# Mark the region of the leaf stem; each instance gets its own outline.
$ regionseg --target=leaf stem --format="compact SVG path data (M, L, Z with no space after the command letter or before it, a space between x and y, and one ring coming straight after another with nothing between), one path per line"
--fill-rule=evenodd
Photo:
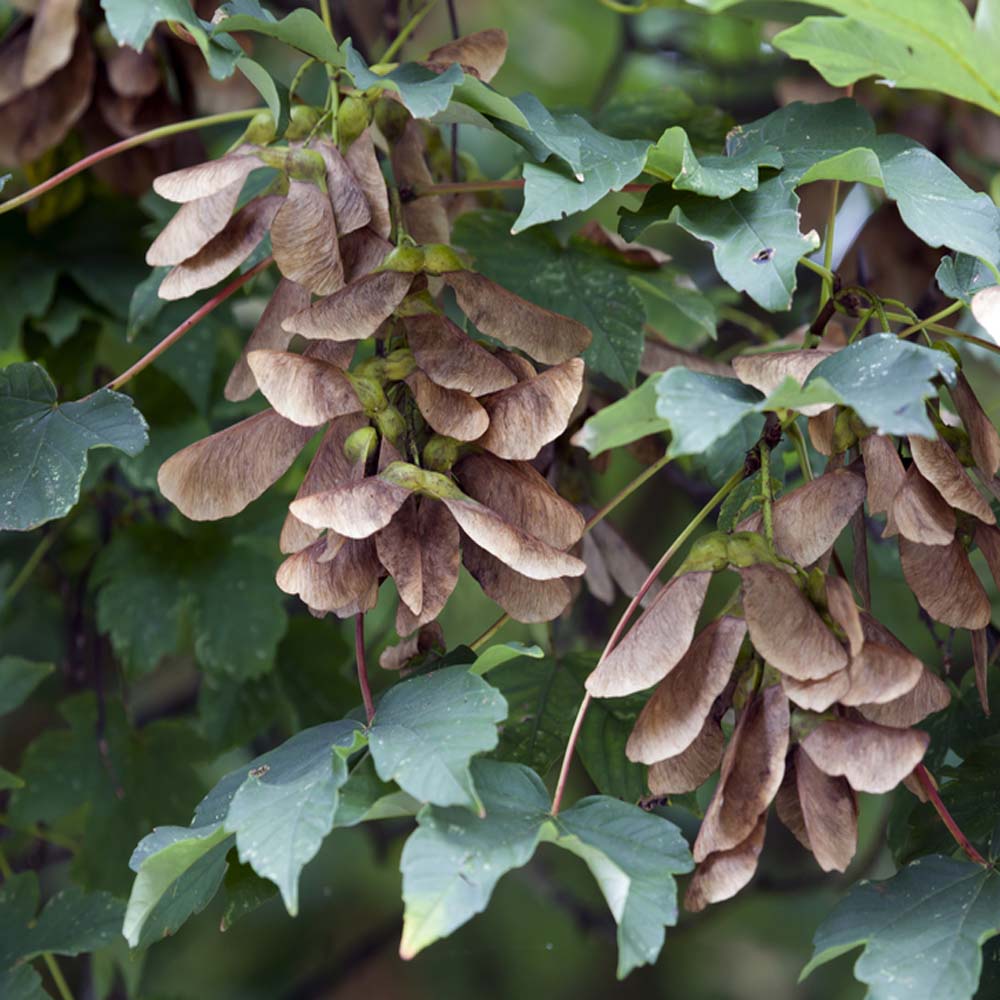
M62 529L70 518L66 518L56 525L44 535L29 556L18 573L4 591L1 605L6 605L10 603L28 581L58 537Z
M486 181L449 182L413 185L407 193L410 200L421 197L472 193L481 193L505 190L518 190L524 188L525 182L523 178ZM617 192L642 193L648 192L653 185L642 183L627 183Z
M960 300L956 300L946 307L929 317L916 323L914 323L900 331L896 336L904 337L918 331L922 330L959 311L964 307L964 303Z
M802 430L793 418L784 429L793 442L804 478L808 481L814 480L814 473L812 469L807 446Z
M840 179L834 179L833 184L824 244L824 267L830 274L831 278L824 278L820 303L821 307L833 294L832 270L835 229L840 190Z
M407 39L435 5L438 0L428 0L427 4L411 17L399 32L384 52L378 62L382 64L391 62Z
M808 257L803 256L799 258L798 263L813 271L822 277L824 281L832 283L834 275L832 271L826 267L818 264Z
M320 12L323 23L329 33L333 36L333 26L329 2L329 0L319 0Z
M923 763L919 763L913 772L934 808L956 842L971 861L989 868L989 863L978 851L962 831L942 801L935 782Z
M640 0L635 4L625 3L618 0L600 0L600 3L605 7L614 12L629 15L636 15L644 12L650 7L650 0Z
M591 516L584 525L583 534L588 533L592 528L606 517L621 503L672 460L665 454L626 485L610 500ZM498 631L510 620L510 616L505 613L496 620L478 637L469 644L470 648L475 651L479 649L495 636Z
M365 650L364 627L364 612L358 612L355 617L355 641L356 661L359 684L366 714L367 724L371 725L375 714L375 710L369 682Z
M179 340L197 323L273 262L273 257L269 256L234 280L204 304L127 370L108 383L106 388L118 389L147 367L158 357Z
M251 118L259 112L260 108L228 112L170 124L133 136L94 152L23 193L0 204L0 214L4 214L42 195L96 164L135 147L188 131Z
M57 988L61 1000L74 1000L74 996L57 963L55 958L52 953L45 951L41 956Z
M773 506L774 499L773 494L773 486L771 478L770 448L765 441L761 440L758 447L760 459L760 467L762 506L762 515L764 531L769 547L773 550L774 544Z
M626 499L669 463L673 458L668 454L664 454L661 458L644 470L617 493L588 519L584 527L584 533L588 532Z
M629 604L614 629L598 662L603 662L622 638L631 617L652 585L666 566L699 526L715 508L744 478L742 469L733 475L688 523L665 551ZM566 746L550 810L553 816L558 815L562 801L574 752L592 696L587 691L581 703Z

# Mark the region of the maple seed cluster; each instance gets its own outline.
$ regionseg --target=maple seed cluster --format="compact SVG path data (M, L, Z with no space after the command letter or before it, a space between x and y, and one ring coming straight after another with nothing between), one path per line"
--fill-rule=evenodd
M1000 584L1000 536L992 511L966 470L972 467L991 492L997 493L1000 440L961 373L950 393L963 422L939 420L939 438L908 437L908 466L889 437L870 432L849 410L818 404L809 413L812 443L831 458L826 472L772 504L773 539L765 538L760 511L738 524L732 534L714 533L698 541L677 573L588 679L587 690L599 697L625 696L655 686L627 742L627 756L649 766L648 782L654 797L694 791L719 769L719 780L692 851L698 865L686 896L686 908L696 910L734 895L752 879L763 844L769 805L825 871L845 871L857 848L857 792L885 793L901 782L923 798L911 774L926 750L928 735L912 727L950 702L949 688L865 608L870 606L866 573L865 514L886 513L885 537L898 535L903 573L927 614L947 625L972 629L974 649L989 620L989 602L966 551L975 542ZM800 383L830 351L820 349L735 359L734 368L742 381L769 394L790 375ZM739 602L695 634L712 575L727 569L740 574ZM859 607L847 579L828 572L834 541L851 522L856 525L855 584L864 606ZM975 661L985 707L985 641Z
M172 267L161 285L160 296L179 299L214 284L251 256L267 232L281 279L226 384L226 398L241 401L259 390L271 407L180 451L160 467L159 488L185 515L199 521L235 515L281 477L310 440L323 433L281 531L280 548L287 556L276 576L281 589L299 595L314 614L352 615L374 607L380 582L391 575L399 594L397 631L405 637L434 621L457 583L460 561L511 617L524 621L548 620L562 612L571 598L568 579L584 574L584 563L568 552L583 534L583 517L528 463L565 429L582 390L584 364L578 357L591 337L582 324L527 302L467 267L457 252L443 242L417 243L420 217L392 245L388 196L370 128L361 129L346 145L309 137L316 123L306 110L291 122L287 145L273 145L273 123L265 116L252 123L241 143L222 159L166 174L153 185L159 194L183 205L149 250L148 262ZM475 329L505 346L485 346L447 317L436 297L446 288ZM397 180L415 167L412 127L401 130L407 156L394 159ZM250 176L265 166L275 174L260 193L239 207Z

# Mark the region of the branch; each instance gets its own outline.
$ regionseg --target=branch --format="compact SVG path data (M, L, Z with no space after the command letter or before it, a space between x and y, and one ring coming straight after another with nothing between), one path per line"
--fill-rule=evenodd
M117 389L133 378L152 363L158 357L179 340L197 323L273 262L273 257L269 256L248 271L234 280L192 314L145 355L123 373L107 384L106 388Z
M255 108L250 110L233 111L163 126L128 138L97 151L68 167L27 191L0 204L0 216L42 195L98 163L138 146L187 131L252 118L263 109Z

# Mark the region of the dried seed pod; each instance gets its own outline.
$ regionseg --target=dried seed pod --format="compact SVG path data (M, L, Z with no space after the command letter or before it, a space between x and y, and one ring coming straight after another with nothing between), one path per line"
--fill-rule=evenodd
M516 572L466 537L462 542L462 553L463 563L487 596L498 604L517 622L532 623L552 620L564 611L572 596L569 587L564 579L534 580Z
M425 160L423 135L420 124L414 120L409 120L399 138L393 142L391 150L391 162L396 185L403 189L432 185L434 180ZM446 244L450 236L450 225L443 199L438 195L405 200L403 204L403 216L406 230L418 244Z
M580 354L590 343L591 333L582 323L529 302L498 285L482 275L471 271L453 271L443 275L444 279L453 289L464 313L482 332L526 353L541 363L556 365Z
M184 203L148 248L145 259L150 266L173 266L181 263L198 253L206 244L224 230L231 218L243 186L243 180L239 179L211 195Z
M983 711L986 716L990 715L987 668L989 659L988 634L986 629L974 630L971 635L976 685Z
M548 580L568 576L581 576L586 569L582 561L546 543L511 524L500 514L470 498L443 497L442 500L463 531L471 540L521 575L537 580Z
M856 722L838 719L822 723L802 741L801 747L819 769L828 775L845 777L854 790L882 794L895 788L921 761L929 741L929 735L921 730L893 728L868 722Z
M488 453L473 453L462 458L454 468L454 474L464 492L490 509L503 512L504 517L514 525L555 548L567 550L580 540L584 529L584 519L575 507L553 490L546 480L529 463L503 461Z
M660 249L639 243L628 242L616 232L609 230L595 219L590 219L577 232L577 237L599 246L613 251L620 258L631 265L647 269L657 269L671 260L671 256Z
M819 769L800 746L792 751L785 780L776 800L777 812L782 821L814 856L822 871L845 871L856 853L858 811L856 797L845 777L831 777Z
M864 463L869 511L873 514L883 513L888 514L891 510L896 496L903 483L906 473L897 451L890 438L875 434L862 438L860 445Z
M991 618L990 601L971 564L964 548L957 539L946 545L923 545L901 537L899 541L901 565L905 579L922 607L934 619L952 627L973 629L986 628Z
M366 129L359 137L352 142L344 155L348 166L363 191L371 213L370 226L373 232L384 239L388 239L391 233L391 220L386 183L380 167L370 131Z
M842 704L853 706L891 702L904 695L916 686L925 670L924 665L886 628L868 614L863 616L864 644L860 651L852 655L849 667L850 689L840 699Z
M744 708L724 755L719 783L706 812L692 851L695 860L700 863L712 853L734 849L749 836L773 800L782 780L789 738L789 701L780 686L772 685L753 697Z
M195 521L215 520L239 513L284 474L316 429L300 426L282 417L273 410L267 410L192 444L170 457L159 469L157 480L161 493L186 516Z
M3 47L0 76L0 165L12 168L35 161L47 150L59 144L87 109L93 92L95 72L94 52L86 33L78 30L69 61L32 89L24 90L23 74L29 55L29 36L22 32L17 34Z
M978 491L949 445L941 439L931 440L911 435L908 440L915 465L919 468L922 475L933 485L950 507L967 512L987 524L996 524L996 519L989 504Z
M613 525L606 520L602 520L593 525L588 535L583 536L593 540L612 579L626 597L631 598L635 596L648 578L650 571L650 566L632 547ZM647 590L640 603L640 607L645 608L649 606L663 588L657 581Z
M457 584L459 572L459 530L454 520L442 504L431 499L412 496L403 506L387 527L375 536L376 550L380 561L395 581L401 602L410 610L412 617L404 616L405 623L414 625L399 634L405 634L433 619L440 613Z
M242 147L225 156L190 167L180 169L157 177L153 182L154 192L169 201L184 203L212 196L237 183L242 186L251 172L264 166L260 158L248 147Z
M612 651L595 668L586 681L587 690L596 697L611 697L622 696L646 689L661 680L679 663L691 644L696 624L712 575L709 571L683 573L670 581Z
M350 435L363 426L367 426L367 421L359 414L352 414L334 419L330 424L297 491L296 499L325 491L350 480L360 478L364 473L364 461L352 462L345 453L345 443ZM289 511L284 521L279 540L280 552L287 554L299 551L316 540L321 535L321 530L305 524ZM332 546L328 538L327 551Z
M751 640L759 653L780 671L799 681L816 681L846 667L848 660L846 652L788 573L771 565L759 564L741 569L743 604Z
M811 565L830 549L865 498L866 486L864 477L850 469L840 469L823 474L781 497L773 506L774 542L778 554L803 566ZM760 531L763 516L758 512L737 525L737 530Z
M278 413L300 425L314 427L339 416L362 411L362 406L350 380L340 368L317 358L282 351L256 350L247 355L249 366L260 390Z
M403 300L408 292L413 279L412 274L391 270L386 270L366 275L352 282L333 294L318 301L309 307L287 318L282 325L286 332L297 333L309 338L339 341L354 341L372 336Z
M861 614L854 600L849 584L839 576L831 576L826 579L826 594L828 609L833 619L845 631L851 656L855 656L860 652L865 640L864 627Z
M159 297L166 300L183 299L222 280L247 259L267 233L284 199L273 195L253 200L237 213L223 231L213 238L196 254L173 268L162 281L158 293Z
M739 380L768 395L776 389L789 377L801 386L816 366L837 352L823 347L809 350L798 350L739 356L733 359L733 367ZM836 404L820 403L801 407L800 412L807 416L815 416L831 408Z
M446 317L436 313L427 313L407 318L405 322L408 343L419 368L439 386L481 396L508 388L516 384L517 380L506 365L487 350L473 340Z
M997 587L1000 587L1000 529L992 526L976 525L974 539L977 546L983 554L991 574Z
M279 567L276 578L277 586L286 593L298 595L312 610L324 612L332 611L346 617L350 609L367 610L374 606L377 595L379 565L375 556L374 545L370 539L357 540L349 539L338 548L333 558L325 561L318 560L326 544L323 538L290 556Z
M700 787L720 765L723 757L725 742L721 728L717 720L709 716L696 738L679 754L654 763L648 770L648 783L651 793L658 796L690 792Z
M485 398L481 401L489 417L489 426L479 442L484 448L505 459L529 460L535 458L542 447L564 431L582 390L584 367L582 359L575 358Z
M367 477L357 482L348 483L323 492L295 500L290 506L291 513L308 525L318 528L329 528L349 538L366 538L385 527L411 494L410 490L389 481L379 475Z
M21 73L24 88L36 87L68 63L71 57L79 28L78 13L81 0L41 0L32 20L27 49Z
M580 555L587 567L584 576L584 581L591 595L607 606L613 605L617 593L614 582L607 567L602 553L591 533L582 537Z
M702 630L675 668L661 681L638 717L627 744L626 753L630 760L650 764L682 753L698 736L715 700L726 687L746 632L746 623L741 619L724 616Z
M886 703L858 705L858 709L865 718L881 725L904 729L919 723L928 716L947 707L951 698L948 686L932 672L925 668L921 674L916 685L903 695Z
M486 433L490 423L490 419L486 410L473 396L461 391L444 388L435 383L421 371L417 370L407 377L406 382L412 392L421 414L435 432L462 442L470 442L476 440Z
M282 278L277 286L255 327L227 381L224 394L227 400L238 401L249 398L257 388L255 379L247 361L248 354L254 350L284 350L292 340L293 334L284 330L282 324L287 317L306 308L310 301L309 292L301 286Z
M441 46L430 52L427 58L428 62L445 66L456 63L474 70L479 79L488 82L494 77L503 64L506 55L508 44L507 32L494 28L473 33L456 39Z
M329 295L344 286L343 264L340 257L333 211L328 196L313 182L291 177L288 193L274 217L270 229L273 257L283 276L319 295Z
M403 669L414 659L432 651L444 652L446 648L443 631L439 623L431 622L398 643L386 647L379 656L379 664L382 669L396 671Z
M782 673L781 680L782 686L791 701L798 706L809 711L824 712L846 695L850 687L850 675L846 668L835 671L826 677L815 680L801 681Z
M950 389L951 398L969 435L971 451L977 466L988 478L994 476L1000 468L1000 435L984 411L964 374L959 372L955 383Z
M751 881L756 871L759 857L764 843L767 816L765 812L759 818L749 835L737 845L730 849L713 853L698 864L685 895L684 906L690 912L697 912L705 909L707 905L732 898Z
M372 219L372 210L364 189L352 171L350 165L334 144L327 141L320 141L315 147L322 157L325 165L325 178L337 233L343 236L369 225Z
M835 447L835 430L837 414L836 408L831 408L820 414L808 418L807 427L809 438L814 448L820 453L828 457L833 455Z
M913 463L908 470L891 506L883 537L889 537L899 534L910 541L933 546L947 545L954 537L957 522L953 511L937 491L919 472L917 465Z

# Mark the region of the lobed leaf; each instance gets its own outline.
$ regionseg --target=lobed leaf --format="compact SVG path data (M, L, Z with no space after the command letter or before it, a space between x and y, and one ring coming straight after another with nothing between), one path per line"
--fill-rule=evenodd
M77 502L90 448L113 447L133 457L148 444L148 425L127 396L104 388L79 401L58 404L54 383L42 367L34 362L15 363L0 371L0 433L10 444L0 458L0 530L28 530L64 514Z

